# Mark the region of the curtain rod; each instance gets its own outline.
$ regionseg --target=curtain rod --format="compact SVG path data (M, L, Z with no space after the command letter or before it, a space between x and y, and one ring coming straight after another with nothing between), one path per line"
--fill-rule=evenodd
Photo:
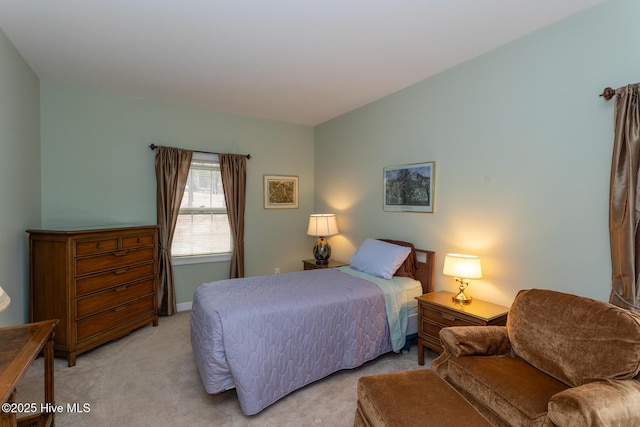
M216 153L204 151L196 150L190 150L192 151L200 153L209 154L222 154L220 153ZM160 147L156 145L152 143L152 144L148 145L151 150L156 150L154 149L158 148ZM245 155L244 155L247 159L251 159L251 155L249 154Z
M604 99L608 101L609 100L615 95L615 90L610 87L606 87L603 91L599 96L604 97Z

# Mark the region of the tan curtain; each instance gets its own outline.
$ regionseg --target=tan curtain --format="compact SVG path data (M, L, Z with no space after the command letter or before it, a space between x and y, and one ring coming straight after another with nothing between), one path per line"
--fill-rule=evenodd
M244 220L246 189L246 156L233 154L220 154L219 157L221 174L225 199L233 243L229 278L239 278L244 277Z
M634 311L640 311L640 281L638 277L640 270L640 234L638 228L640 217L640 178L640 114L638 105L639 83L616 89L615 126L614 143L610 187L610 236L612 267L612 289L609 302L618 306Z
M159 315L173 315L177 310L175 296L173 270L171 260L171 246L178 217L181 202L189 172L192 155L191 151L168 147L158 147L155 161L157 185L157 220L159 227L158 283Z

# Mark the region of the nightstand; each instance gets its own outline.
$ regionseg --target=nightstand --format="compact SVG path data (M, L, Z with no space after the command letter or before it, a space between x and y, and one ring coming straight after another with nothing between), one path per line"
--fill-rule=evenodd
M9 327L0 328L0 340L2 347L0 354L0 392L2 396L2 411L0 411L0 426L49 426L54 424L55 416L54 381L54 331L60 320L47 320L45 321ZM38 356L41 350L44 354L44 401L40 403L25 403L23 409L15 410L13 404L20 408L24 404L15 402L16 389L24 378L32 363ZM32 413L25 417L17 418L16 413Z
M309 270L329 268L335 268L350 265L346 263L329 259L328 263L324 264L317 264L315 259L308 259L303 261L304 270Z
M424 366L424 346L428 347L442 354L443 349L438 334L443 327L456 326L485 326L489 325L500 326L506 325L507 315L510 308L475 299L470 304L462 305L453 302L452 298L455 294L448 292L443 291L426 294L417 297L419 314L418 325L418 363Z

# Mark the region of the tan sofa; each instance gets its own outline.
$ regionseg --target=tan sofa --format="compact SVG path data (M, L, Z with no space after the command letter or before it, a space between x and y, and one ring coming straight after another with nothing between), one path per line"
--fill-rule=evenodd
M510 310L506 327L491 326L481 327L455 327L442 329L440 336L445 351L432 363L432 369L464 395L481 413L495 425L530 426L640 426L640 315L606 303L553 291L532 289L519 292Z

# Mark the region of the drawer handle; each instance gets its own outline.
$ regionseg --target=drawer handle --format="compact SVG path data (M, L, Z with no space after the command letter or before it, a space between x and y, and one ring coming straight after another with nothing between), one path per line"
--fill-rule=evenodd
M136 243L140 243L141 242L140 238L137 238Z
M123 251L117 251L113 253L114 256L119 257L123 256L127 254L127 251L125 250L121 250Z
M449 320L449 321L453 321L457 320L456 317L443 313L441 314L443 318Z
M122 269L118 269L114 271L114 274L122 274L127 272L128 270L128 268L120 268Z
M114 289L115 292L119 292L123 291L127 289L127 285L124 285Z
M126 309L126 305L122 305L124 306L120 306L113 309L112 311L117 312L121 311Z
M100 242L96 243L96 248L99 249L100 249L101 244L99 243Z

